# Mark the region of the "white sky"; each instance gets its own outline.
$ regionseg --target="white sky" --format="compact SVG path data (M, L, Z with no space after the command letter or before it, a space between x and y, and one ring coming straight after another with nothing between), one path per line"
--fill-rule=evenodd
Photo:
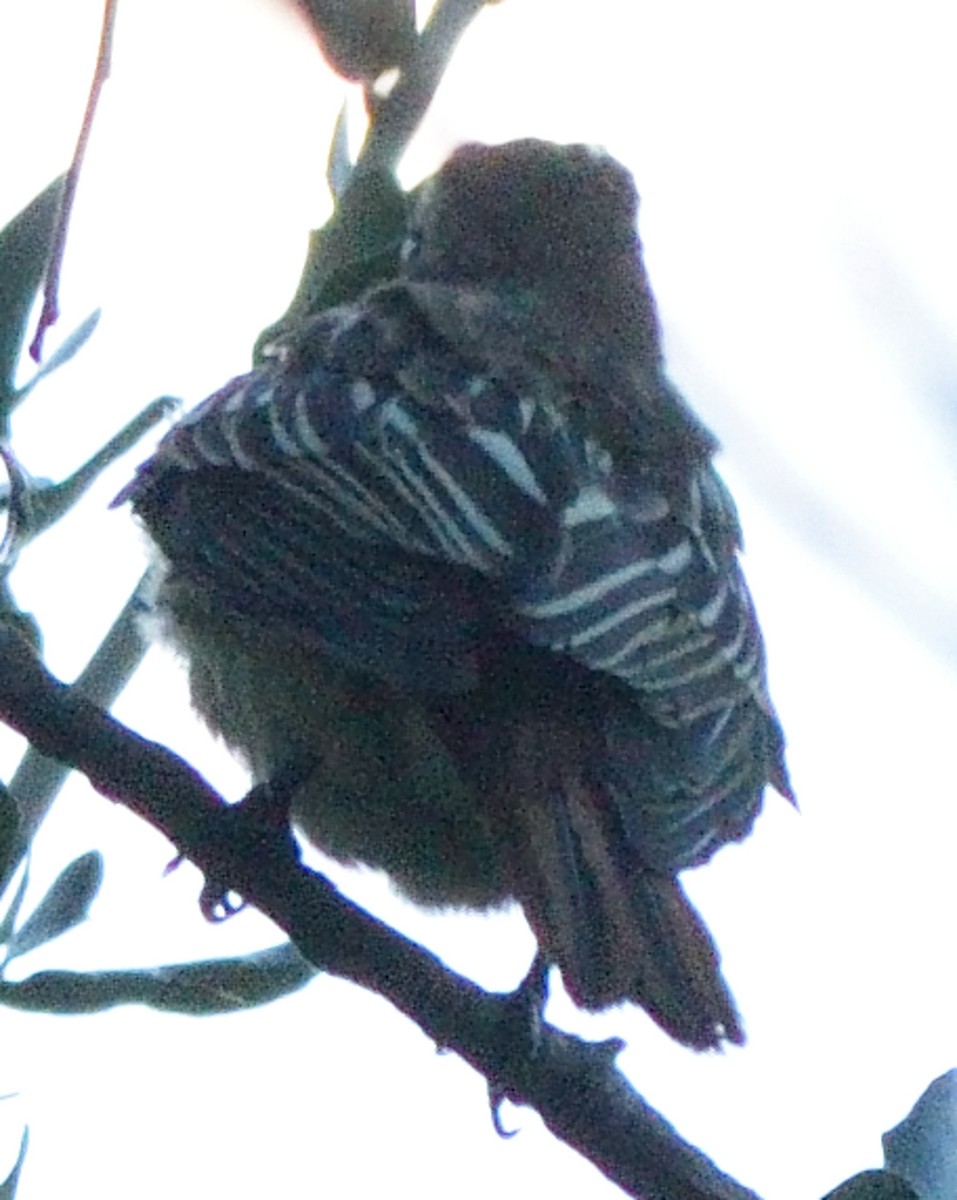
M722 468L738 499L802 816L772 796L755 834L688 880L717 938L750 1035L746 1049L699 1057L672 1044L634 1010L587 1018L556 999L551 1019L592 1036L624 1036L623 1068L682 1133L769 1200L809 1200L880 1158L879 1134L902 1118L929 1080L957 1063L954 740L957 476L955 238L953 7L947 3L752 2L507 0L482 16L466 39L407 165L410 180L431 170L457 140L536 136L604 143L634 170L642 193L641 230L664 321L672 373L725 443ZM506 1115L523 1133L505 1144L492 1134L481 1080L377 999L323 977L301 994L258 1012L212 1020L165 1018L138 1009L60 1020L0 1011L0 1094L17 1091L0 1122L0 1153L32 1126L22 1200L80 1193L125 1198L397 1193L428 1200L536 1193L602 1198L620 1193L521 1110ZM64 334L97 304L105 315L92 343L32 399L15 426L15 446L30 470L57 479L158 393L195 401L246 366L253 337L283 310L298 278L306 230L322 220L324 151L344 91L277 0L143 0L122 6L115 56L80 196L64 277ZM238 952L276 939L255 913L210 929L197 913L198 877L189 867L164 880L169 845L74 780L37 844L38 877L94 845L107 853L107 881L90 923L24 965L102 968ZM83 108L99 30L100 0L20 0L0 8L0 223L66 166ZM17 593L45 625L50 666L66 679L80 669L142 568L141 544L126 514L105 510L145 447L98 486L78 514L24 558ZM398 904L374 875L339 873L345 889L488 987L510 988L526 968L532 941L520 917L430 917ZM118 716L190 757L229 795L244 791L241 773L193 724L177 667L156 654L119 703Z

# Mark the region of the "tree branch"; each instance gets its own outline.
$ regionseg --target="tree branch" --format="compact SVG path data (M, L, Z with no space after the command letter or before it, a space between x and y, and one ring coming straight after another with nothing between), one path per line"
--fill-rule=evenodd
M586 1043L545 1024L536 1036L505 997L488 993L448 970L436 957L346 900L326 879L299 864L282 838L264 843L262 825L239 820L195 769L164 748L137 735L55 678L38 662L30 646L12 629L0 627L0 719L27 737L38 751L82 771L98 791L143 816L218 885L228 886L273 919L315 966L377 992L419 1025L439 1046L456 1051L488 1080L495 1093L535 1108L555 1135L579 1151L629 1195L654 1200L757 1200L754 1194L717 1170L710 1160L683 1140L630 1086L613 1064L620 1043Z

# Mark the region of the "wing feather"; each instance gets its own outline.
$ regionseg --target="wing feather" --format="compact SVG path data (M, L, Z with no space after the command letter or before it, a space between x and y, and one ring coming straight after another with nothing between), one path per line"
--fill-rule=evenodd
M540 380L530 394L476 374L447 343L423 330L421 314L393 288L386 297L325 315L309 328L307 354L295 350L226 386L171 432L130 490L137 509L178 568L211 585L236 612L294 623L339 660L396 686L440 693L473 687L490 621L502 633L583 667L618 697L601 718L607 757L602 785L648 863L673 867L701 861L723 842L750 829L769 779L787 793L780 731L767 693L761 636L737 558L739 531L734 506L709 460L690 462L676 479L673 467L624 471L605 447L570 421L575 405Z

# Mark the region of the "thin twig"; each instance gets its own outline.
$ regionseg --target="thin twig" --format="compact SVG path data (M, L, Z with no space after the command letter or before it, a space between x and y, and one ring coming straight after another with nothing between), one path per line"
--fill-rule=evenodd
M140 620L145 607L143 597L148 578L144 574L85 668L72 685L73 690L95 705L108 709L139 666L146 653L147 644ZM16 799L19 815L17 842L5 869L0 869L0 893L5 889L69 773L69 767L61 760L41 754L34 745L29 745L9 784L10 791Z
M40 361L46 331L55 324L59 316L59 285L68 229L81 170L102 88L110 73L113 35L118 0L105 0L103 20L95 70L88 97L86 109L71 164L66 176L57 216L53 240L43 288L44 300L35 335L28 352L36 363Z
M430 104L456 46L471 22L485 5L486 0L439 0L420 38L412 60L379 110L369 132L357 164L357 171L394 170Z

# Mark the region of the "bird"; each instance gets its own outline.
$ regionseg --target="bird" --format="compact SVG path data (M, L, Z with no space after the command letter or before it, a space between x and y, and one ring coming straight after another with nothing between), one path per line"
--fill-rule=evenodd
M660 324L637 230L638 191L627 168L600 148L524 139L499 145L463 144L415 194L398 273L351 301L309 316L282 334L261 363L224 386L173 426L116 501L129 501L158 558L152 623L187 662L193 706L263 783L299 762L308 765L291 798L291 819L302 836L336 861L382 869L402 896L431 908L489 910L517 902L574 1003L588 1011L635 1003L677 1042L700 1051L745 1041L743 1025L710 932L684 891L680 875L751 832L768 786L792 800L782 729L769 695L763 640L739 559L741 534L734 502L712 463L719 444L666 375Z

